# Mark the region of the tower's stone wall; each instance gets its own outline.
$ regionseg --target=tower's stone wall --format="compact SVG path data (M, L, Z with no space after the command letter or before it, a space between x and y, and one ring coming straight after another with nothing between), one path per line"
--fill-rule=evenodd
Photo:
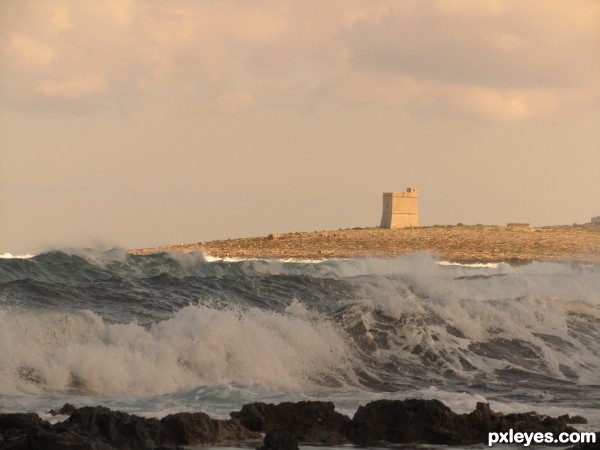
M418 198L418 189L410 187L404 192L383 193L383 210L380 227L384 228L400 228L419 227Z

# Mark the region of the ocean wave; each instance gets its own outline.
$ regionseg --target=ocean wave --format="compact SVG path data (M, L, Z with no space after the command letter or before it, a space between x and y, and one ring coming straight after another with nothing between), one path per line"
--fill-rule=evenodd
M544 395L551 385L555 398L578 398L587 385L600 385L600 267L596 265L536 262L517 267L501 263L493 266L443 265L428 253L394 258L362 258L311 263L265 260L209 261L200 253L138 256L117 248L107 252L84 250L45 253L28 259L0 260L0 394L16 391L38 393L79 393L99 395L152 395L200 386L258 382L286 392L392 391L440 386L457 391L494 392L526 399ZM600 403L599 395L587 395L583 401Z
M168 392L197 385L259 382L287 392L333 392L341 390L361 390L384 391L440 385L463 389L474 386L493 386L496 391L515 392L514 382L528 382L522 397L535 396L553 386L565 396L575 396L578 386L598 384L600 337L600 310L584 303L531 300L496 302L460 302L443 305L438 302L427 302L406 290L397 298L363 299L340 308L331 314L320 313L295 300L280 313L259 308L189 306L180 309L170 318L145 327L133 322L123 324L109 323L90 311L47 311L0 308L0 378L5 389L27 392L108 395L144 395Z
M318 384L347 363L352 351L331 322L316 320L304 306L294 302L283 315L254 308L243 311L235 308L220 310L203 307L187 307L177 312L171 319L160 322L147 329L135 324L109 324L90 311L68 312L48 312L13 310L0 310L0 378L3 384L32 391L107 394L147 394L173 391L183 387L211 383L226 383L236 381L257 381L289 390L300 390Z
M346 278L363 275L423 274L452 278L472 275L493 274L554 275L566 277L588 275L594 277L600 277L600 265L571 262L532 262L518 267L505 263L481 263L465 264L438 260L434 255L424 252L389 258L367 257L322 260L309 262L284 259L223 259L208 257L201 252L177 253L160 253L148 255L136 255L128 253L125 249L117 248L105 251L75 248L48 252L21 258L11 256L0 262L0 282L12 279L27 278L41 279L45 276L58 280L63 277L66 282L79 279L101 280L107 276L142 277L156 276L165 273L175 277L196 276L200 277L241 275L256 276L285 275L305 275L323 278Z

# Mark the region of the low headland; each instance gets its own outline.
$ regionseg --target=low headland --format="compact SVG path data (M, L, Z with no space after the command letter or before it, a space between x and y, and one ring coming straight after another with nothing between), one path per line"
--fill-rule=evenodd
M162 252L202 252L207 256L222 258L240 258L317 259L345 258L370 256L391 257L417 252L429 252L444 260L466 263L480 262L485 263L503 261L516 264L532 261L573 261L600 264L600 227L592 225L540 227L534 228L526 226L488 226L480 225L468 226L459 224L455 226L432 226L404 229L364 228L343 229L326 231L274 233L261 237L231 239L171 245L131 250L132 254L148 254Z

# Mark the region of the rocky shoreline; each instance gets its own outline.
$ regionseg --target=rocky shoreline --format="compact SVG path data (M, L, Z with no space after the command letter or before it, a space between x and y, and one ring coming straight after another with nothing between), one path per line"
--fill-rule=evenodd
M469 445L487 443L489 432L537 432L558 434L576 432L572 425L586 423L584 418L577 416L547 417L534 412L505 414L492 411L488 404L478 403L475 410L468 414L456 414L438 400L377 400L360 407L352 419L335 411L334 403L314 401L288 402L277 404L255 403L244 405L240 411L230 413L231 418L227 420L212 419L205 413L179 413L166 416L161 419L140 417L99 406L76 408L68 404L51 414L70 416L63 421L51 424L33 413L0 414L0 450L174 450L189 446L220 445L279 450L297 449L299 443L314 445L334 445L351 444L364 446L399 444ZM579 450L597 449L599 444L586 444L573 447Z
M454 226L435 226L410 229L394 229L370 228L306 232L272 233L267 236L170 245L166 246L131 250L132 254L148 254L162 252L201 252L208 256L223 258L245 258L318 259L361 257L369 256L390 257L417 252L429 252L444 260L459 262L498 262L503 261L516 264L532 261L559 261L564 260L600 264L600 227L584 226L569 226L532 228L526 227L470 226L458 225Z

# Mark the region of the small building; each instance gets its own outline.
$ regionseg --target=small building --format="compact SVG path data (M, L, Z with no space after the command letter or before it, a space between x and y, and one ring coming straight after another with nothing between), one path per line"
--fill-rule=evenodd
M408 187L405 192L399 192L383 193L383 209L380 227L389 229L400 228L419 227L418 198L418 189L413 187Z
M597 217L592 217L591 219L591 223L594 225L600 225L600 216L595 216Z

